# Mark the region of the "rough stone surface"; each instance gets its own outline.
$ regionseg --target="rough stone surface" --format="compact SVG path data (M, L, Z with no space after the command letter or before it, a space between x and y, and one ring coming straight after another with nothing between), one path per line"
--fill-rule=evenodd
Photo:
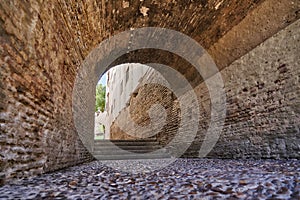
M129 168L133 165L138 165L146 172L132 174L128 172L122 172L116 168L112 169L102 163L97 161L84 165L78 166L52 173L8 184L0 188L0 199L285 199L296 200L300 198L300 183L299 176L300 165L299 161L293 160L288 161L284 160L261 160L257 161L251 160L185 159L179 159L164 169L151 172L147 163L138 161L114 161L115 167L125 167ZM164 160L158 159L149 161L155 169L155 163L158 167Z
M78 136L75 129L72 114L72 90L76 74L84 59L92 49L103 40L119 32L133 28L148 26L164 27L180 31L192 37L207 49L211 47L243 20L246 16L260 24L258 32L264 29L265 25L271 22L273 28L264 32L264 37L259 38L255 35L247 39L245 45L255 41L251 47L243 47L244 51L233 56L228 54L228 60L235 59L243 55L256 45L299 18L299 1L279 1L280 3L272 4L273 0L249 0L245 1L235 0L216 1L218 0L200 1L132 1L128 2L123 0L111 1L55 1L32 0L26 1L12 0L0 2L0 62L1 66L0 71L0 135L1 150L0 155L0 180L30 176L76 164L92 159ZM260 12L259 16L249 14L259 8L269 7L271 2L273 9ZM83 102L87 102L91 106L94 101L94 97L92 92L87 100L80 103L85 111ZM250 27L243 26L234 34L239 35L239 31L244 32ZM89 122L94 121L88 117L89 113L85 112L82 116ZM279 17L274 19L274 10L279 10L276 14ZM287 131L295 130L286 126ZM229 48L234 49L239 42ZM284 23L277 18L286 19ZM282 142L278 141L279 146L283 146ZM181 69L192 74L190 70ZM226 62L223 66L227 66L230 62ZM93 133L93 129L87 131ZM124 58L123 63L128 61ZM285 71L284 67L280 69Z

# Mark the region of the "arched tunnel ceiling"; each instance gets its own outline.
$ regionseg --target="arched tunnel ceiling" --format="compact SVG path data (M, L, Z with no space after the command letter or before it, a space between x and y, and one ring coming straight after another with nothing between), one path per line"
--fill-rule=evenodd
M195 67L186 60L183 58L177 55L167 51L156 49L138 49L140 50L132 51L120 57L112 63L109 67L109 68L123 63L125 62L132 63L139 63L143 64L152 63L159 63L168 66L172 67L174 69L184 76L190 83L192 87L196 87L199 83L203 81L203 79Z
M1 1L0 15L2 19L1 23L5 31L1 31L2 36L9 38L10 34L18 36L18 40L9 41L24 49L27 56L36 56L41 52L35 52L40 47L47 50L47 46L60 55L65 57L64 65L74 68L69 68L71 77L91 50L97 46L103 40L122 31L143 27L160 27L167 28L181 32L193 38L208 51L220 69L222 69L249 51L272 35L299 18L299 11L300 5L299 1L279 0L192 0L188 1L182 0L165 0L161 1L149 0L134 1L120 0L113 1L101 0L77 1L73 0L43 1L23 1L14 0L10 1ZM125 55L118 63L129 62ZM185 76L195 75L191 70L187 70ZM200 80L190 80L196 84ZM47 57L47 52L43 52Z
M94 1L75 3L71 1L61 2L57 4L61 13L64 17L64 23L68 24L68 28L75 40L79 40L78 47L83 58L87 55L88 52L105 38L123 31L141 27L163 27L181 32L196 40L200 44L208 51L215 61L220 70L227 66L233 61L246 53L280 29L286 26L299 17L299 2L266 0L194 0L188 1L182 0L178 1L174 0L158 1L103 1ZM193 77L195 70L189 70L187 65L184 74L196 86L201 80L197 77ZM147 57L155 57L156 53L152 54L145 51L145 55L138 54L139 59ZM131 62L126 56L119 60L119 63ZM232 29L239 24L238 31ZM159 56L164 60L166 55ZM176 67L182 69L182 65Z
M242 1L238 0L202 0L188 1L184 0L178 1L173 0L157 1L125 1L121 0L113 1L103 1L94 1L75 3L75 1L61 1L57 3L58 11L62 13L66 22L71 22L69 28L81 31L73 32L75 36L82 38L82 42L91 42L94 38L90 37L100 31L107 31L106 36L112 35L120 31L132 28L145 27L163 27L179 31L188 35L201 43L204 48L208 48L234 26L238 24L245 16L265 0L246 0Z

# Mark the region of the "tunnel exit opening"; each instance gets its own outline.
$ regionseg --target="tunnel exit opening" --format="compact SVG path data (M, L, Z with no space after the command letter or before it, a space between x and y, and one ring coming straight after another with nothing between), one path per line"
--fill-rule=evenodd
M95 135L95 139L126 140L135 139L140 139L128 134L122 129L116 121L118 119L118 123L130 124L125 121L130 120L130 119L124 117L122 114L130 105L130 101L137 96L138 92L138 87L140 87L143 80L146 80L146 75L152 70L149 66L137 63L126 63L110 68L106 73L102 75L98 82L96 86L95 107L95 127L94 131ZM103 135L101 137L96 135ZM102 134L98 132L103 132Z

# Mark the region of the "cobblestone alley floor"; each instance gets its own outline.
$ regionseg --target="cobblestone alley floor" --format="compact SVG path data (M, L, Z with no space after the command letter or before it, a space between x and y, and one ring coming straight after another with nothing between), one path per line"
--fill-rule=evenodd
M0 199L295 199L300 200L300 160L294 160L285 161L281 160L230 160L208 159L178 159L177 161L162 170L148 173L143 173L133 174L113 169L108 167L101 162L97 161L42 175L38 177L17 181L7 184L0 188ZM138 165L142 168L148 169L149 165L143 164L137 161L115 161L120 165ZM156 162L158 166L164 159L150 161Z

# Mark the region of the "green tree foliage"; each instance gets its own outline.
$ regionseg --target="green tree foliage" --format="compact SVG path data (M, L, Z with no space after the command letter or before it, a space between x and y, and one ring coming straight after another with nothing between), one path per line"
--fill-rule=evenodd
M103 112L105 108L105 104L106 90L106 86L101 85L103 84L98 84L96 87L96 96L95 111L98 111L98 109Z

